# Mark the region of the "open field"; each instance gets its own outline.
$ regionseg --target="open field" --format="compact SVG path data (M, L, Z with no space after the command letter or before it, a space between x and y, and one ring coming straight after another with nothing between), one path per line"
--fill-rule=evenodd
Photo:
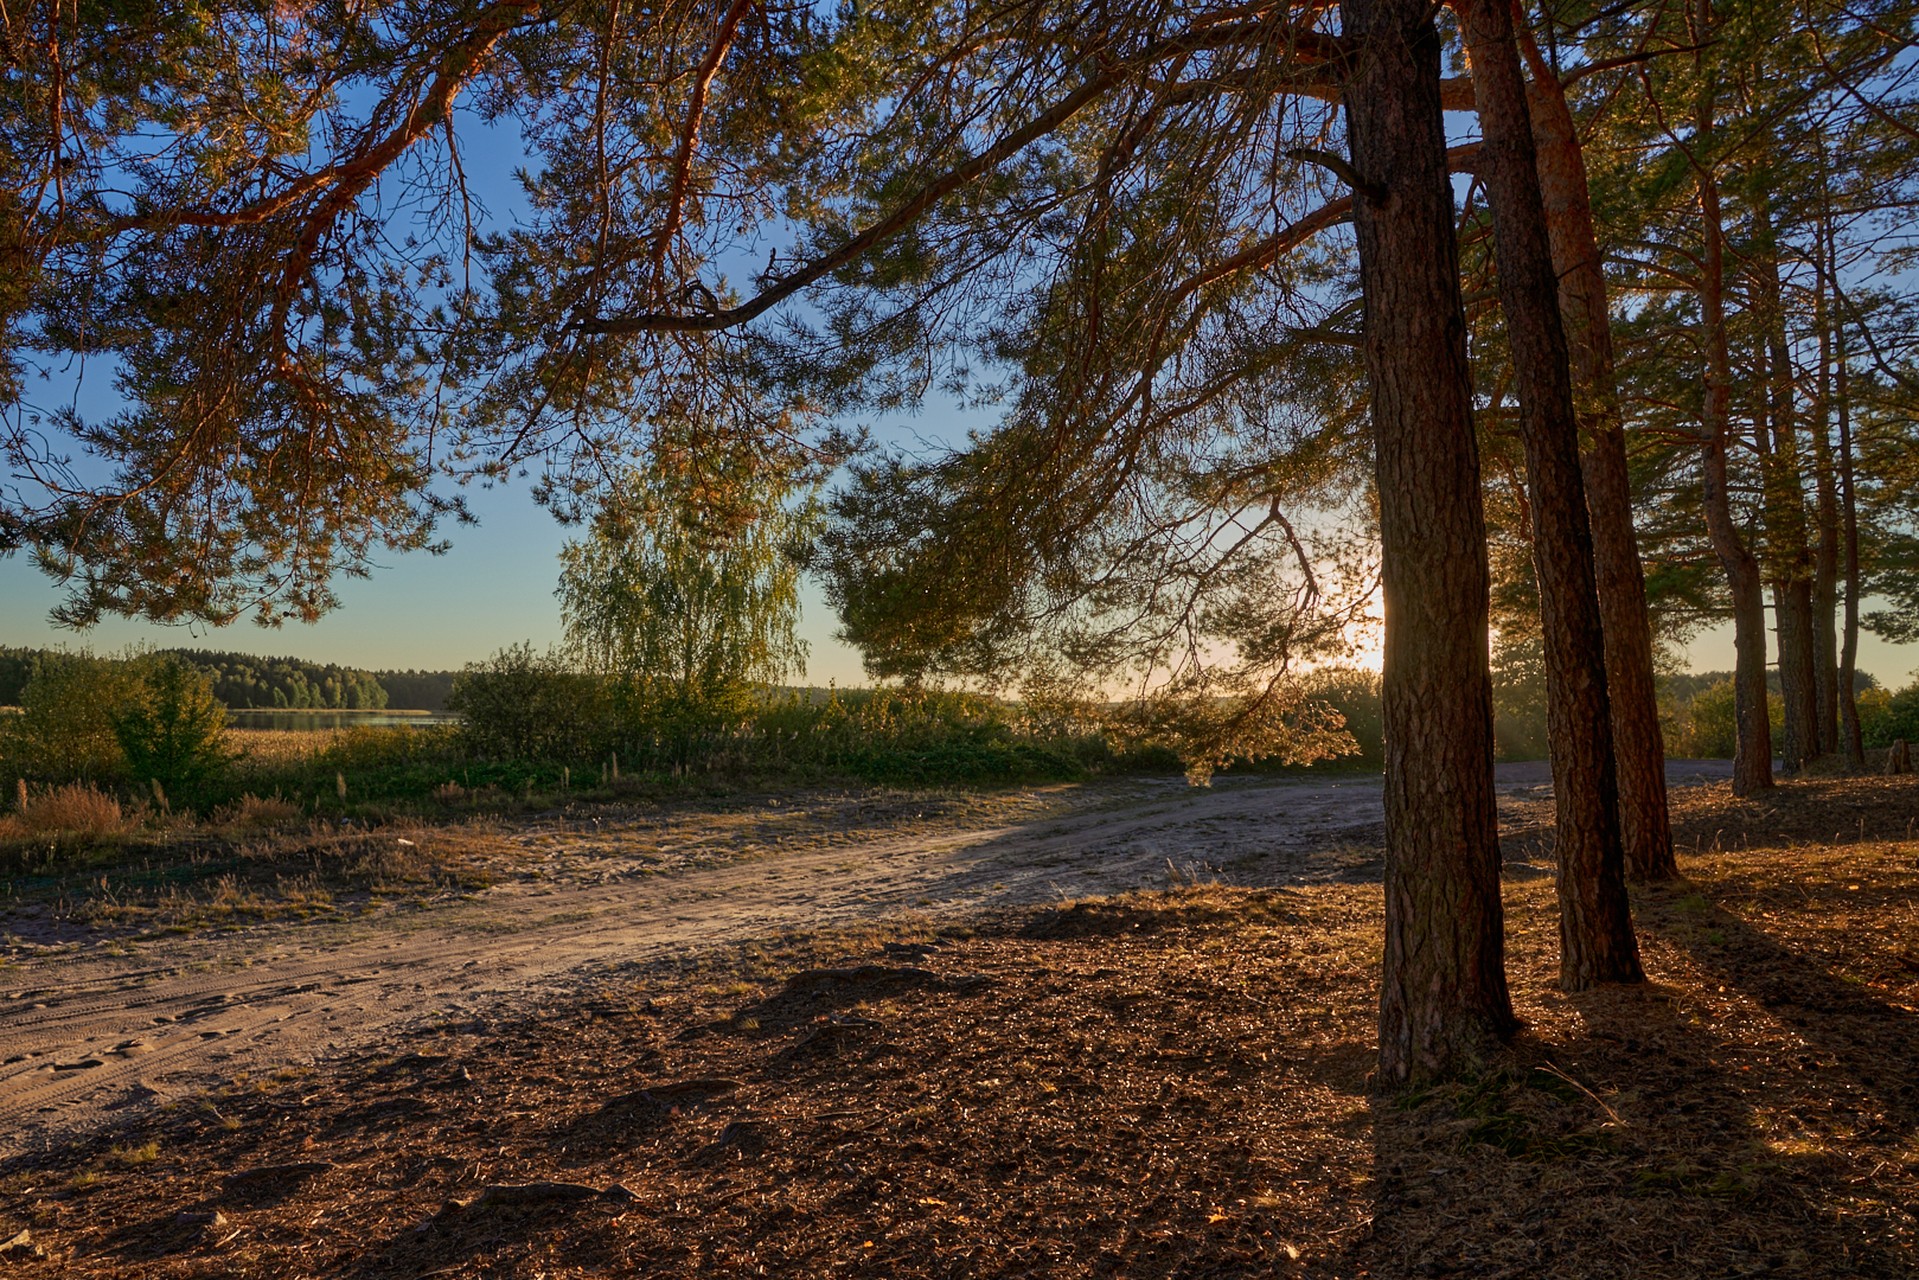
M1571 998L1553 992L1554 928L1536 781L1506 779L1513 981L1530 1030L1513 1055L1469 1083L1395 1102L1367 1094L1378 897L1366 784L1239 783L1198 794L1130 782L925 810L831 796L722 814L669 813L594 834L562 822L494 834L495 887L439 906L136 943L120 958L16 947L0 981L7 1044L36 1044L31 1068L7 1077L13 1153L0 1174L0 1237L32 1232L8 1257L22 1275L836 1275L1911 1275L1919 1194L1919 851L1904 835L1919 812L1919 787L1906 779L1803 783L1747 805L1713 784L1675 793L1686 883L1637 898L1652 985ZM696 850L645 875L649 856Z

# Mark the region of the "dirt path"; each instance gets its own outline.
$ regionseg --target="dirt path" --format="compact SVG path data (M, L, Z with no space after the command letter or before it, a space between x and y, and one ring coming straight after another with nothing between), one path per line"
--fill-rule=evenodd
M1207 791L1155 779L1061 790L1022 822L972 829L948 816L888 812L877 822L846 822L840 838L812 838L792 849L779 834L730 841L723 856L658 875L658 856L618 830L563 823L531 824L514 837L555 864L556 874L504 883L474 900L360 925L280 923L220 935L162 939L114 956L95 947L54 955L15 946L0 956L0 1155L25 1151L244 1074L257 1075L384 1040L421 1021L481 1021L558 996L608 968L773 933L875 920L953 917L992 907L1091 896L1209 876L1242 884L1376 877L1382 830L1378 780L1225 780ZM1542 768L1502 766L1502 795L1523 809L1549 791ZM1675 762L1675 783L1724 775L1709 762ZM643 845L657 855L659 829Z

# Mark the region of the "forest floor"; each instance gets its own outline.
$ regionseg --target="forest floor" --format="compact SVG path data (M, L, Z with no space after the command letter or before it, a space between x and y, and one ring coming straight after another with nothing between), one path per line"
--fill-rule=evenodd
M1237 783L1191 799L1153 786L947 800L873 821L849 851L845 799L814 798L811 819L740 810L757 835L639 877L614 876L617 856L637 860L639 820L601 856L578 855L586 829L493 833L500 865L542 854L556 870L412 910L259 923L216 937L136 932L151 920L95 917L127 955L75 947L80 914L48 912L0 973L0 1049L25 1056L0 1138L0 1274L80 1276L1511 1276L1911 1276L1919 1267L1919 789L1912 778L1804 781L1748 803L1714 783L1673 793L1685 881L1635 894L1649 984L1570 996L1557 991L1547 800L1509 777L1504 814L1512 987L1527 1028L1512 1051L1464 1083L1396 1098L1370 1092L1379 931L1376 783L1361 783L1292 843L1315 804L1284 783ZM111 1007L164 1020L115 1049L43 1063L52 1046ZM129 1064L146 1073L76 1092L18 1095ZM276 1065L274 1027L308 1027L304 1059ZM682 814L653 817L663 858L698 824ZM551 910L546 894L660 893ZM291 929L311 953L274 954L274 931ZM469 974L457 997L438 985L441 961ZM232 1057L201 1059L176 1048L188 1038Z

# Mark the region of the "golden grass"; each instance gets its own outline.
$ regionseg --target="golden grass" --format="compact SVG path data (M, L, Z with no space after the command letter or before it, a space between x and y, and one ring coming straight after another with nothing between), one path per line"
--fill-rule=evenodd
M230 728L227 733L229 743L242 752L249 763L264 765L282 765L303 762L325 751L341 733L339 729L313 729L303 730Z
M17 804L15 812L0 819L0 838L30 838L51 835L98 837L125 833L133 824L116 797L89 784L74 783L61 786L32 790L23 788L24 800Z
M214 811L211 817L212 824L220 827L259 830L290 826L302 818L303 812L299 805L280 796L261 797L248 793L237 800Z

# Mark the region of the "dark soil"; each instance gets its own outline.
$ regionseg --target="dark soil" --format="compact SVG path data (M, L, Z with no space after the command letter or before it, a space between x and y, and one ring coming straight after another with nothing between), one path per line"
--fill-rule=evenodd
M15 1161L0 1174L0 1273L26 1276L1267 1277L1913 1276L1919 1264L1919 848L1903 835L1919 786L1892 779L1798 784L1755 806L1706 788L1675 801L1689 881L1639 892L1636 903L1650 984L1571 997L1557 992L1551 879L1509 883L1512 981L1529 1027L1512 1051L1464 1082L1399 1098L1370 1093L1379 887L1336 883L1275 891L1202 887L1009 914L904 940L879 932L783 938L614 978L566 1006L505 1012L494 1023L428 1027L386 1052L232 1086L129 1130Z

